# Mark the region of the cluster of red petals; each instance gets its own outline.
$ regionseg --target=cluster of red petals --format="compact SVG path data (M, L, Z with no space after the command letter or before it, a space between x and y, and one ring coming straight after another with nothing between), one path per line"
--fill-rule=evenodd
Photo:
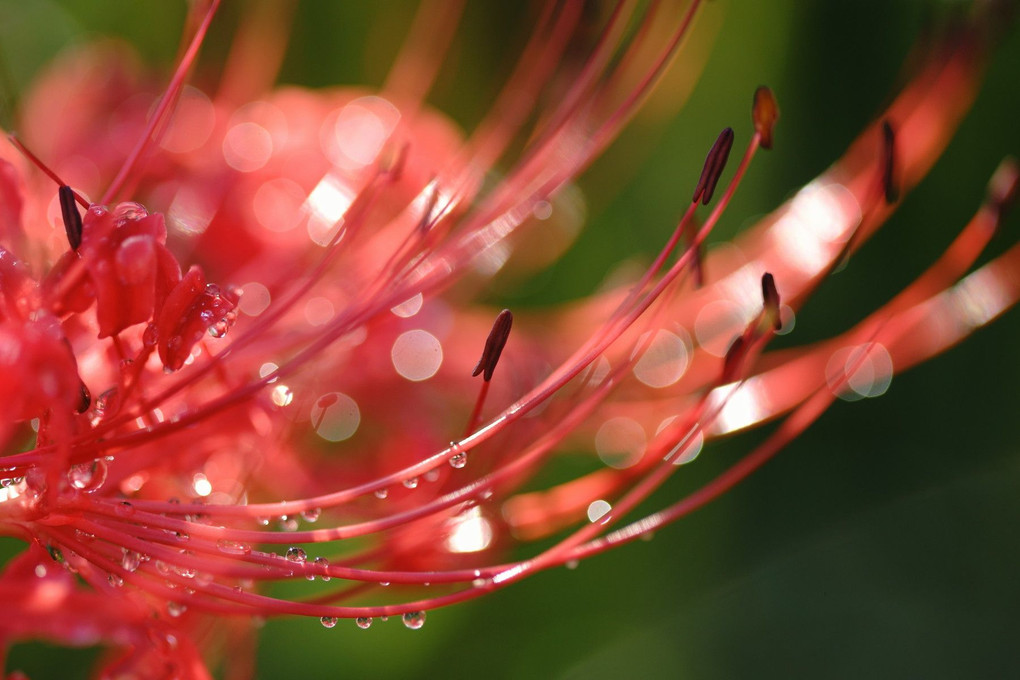
M1016 247L968 275L1017 188L1017 169L1007 161L995 176L985 203L940 260L886 305L838 338L793 350L765 351L824 277L862 246L933 163L974 96L986 40L984 25L968 26L934 50L916 77L831 169L727 248L701 255L758 149L771 147L780 109L768 88L754 93L751 120L724 131L710 151L693 197L661 252L638 278L543 316L472 308L463 300L505 267L541 264L566 244L578 218L568 185L619 132L675 57L701 4L694 0L680 14L663 2L640 10L621 2L609 13L585 62L567 59L582 24L580 2L549 3L493 111L468 139L422 102L455 22L427 2L383 92L223 89L216 99L183 85L218 3L197 4L179 67L154 107L125 53L98 47L54 68L27 97L23 140L0 153L0 393L6 405L0 427L0 530L30 544L0 578L8 615L0 625L0 646L38 635L71 645L110 644L106 672L206 678L213 648L246 638L251 617L292 614L317 617L327 628L348 617L363 627L391 615L418 629L428 610L483 595L546 568L575 561L647 534L707 503L756 469L819 417L838 396L874 396L895 372L944 350L1006 309L1020 294L1020 250ZM763 444L698 492L642 519L629 514L711 438L786 416ZM237 42L252 82L270 82L282 44L260 17ZM591 472L539 491L519 491L558 452L592 448ZM508 544L556 535L556 544L524 561L500 561ZM238 615L216 640L193 641L204 616ZM302 599L277 598L271 584L289 579L308 586ZM75 125L52 126L58 100L75 100ZM750 137L736 161L728 157L742 134Z

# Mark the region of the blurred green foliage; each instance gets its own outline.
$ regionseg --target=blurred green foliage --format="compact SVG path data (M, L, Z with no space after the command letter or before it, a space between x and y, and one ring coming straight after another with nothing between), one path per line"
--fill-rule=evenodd
M578 569L548 572L474 603L430 613L424 629L411 633L394 620L361 632L347 621L330 631L309 620L270 621L265 627L258 658L260 678L315 676L532 678L1003 677L1016 673L1014 645L1019 637L1020 456L1020 365L1015 351L1019 317L1015 310L952 352L894 380L887 396L854 404L837 403L819 424L738 489L654 538L582 563ZM927 23L966 5L915 0L865 0L852 3L736 0L706 4L704 23L721 22L714 49L688 105L663 126L637 126L580 184L590 199L590 220L572 252L520 290L491 290L492 297L518 305L538 305L584 295L623 257L659 248L684 205L708 147L720 128L730 124L746 140L751 93L761 82L773 86L782 110L775 151L760 155L720 229L729 236L772 208L835 160L896 89L910 45ZM1017 117L1020 33L1009 27L991 63L982 95L941 162L872 242L803 309L787 342L803 342L843 330L893 294L932 261L979 205L987 179L1002 156L1020 151ZM11 123L12 95L25 88L38 68L65 44L113 34L133 42L148 62L165 69L175 53L185 3L126 0L1 0L0 41L7 87L3 124ZM380 83L415 7L407 2L343 3L320 0L300 4L281 80L313 86ZM512 3L470 3L463 29L432 100L464 125L478 120L526 38L528 10ZM655 497L661 504L696 487L748 450L760 433L715 444ZM7 667L28 669L34 678L74 677L67 667L82 665L80 652L63 657L40 645L17 648ZM226 1L202 63L216 64L247 4ZM997 253L1015 241L1019 221L1014 214L991 249ZM626 179L613 172L625 158L634 171Z

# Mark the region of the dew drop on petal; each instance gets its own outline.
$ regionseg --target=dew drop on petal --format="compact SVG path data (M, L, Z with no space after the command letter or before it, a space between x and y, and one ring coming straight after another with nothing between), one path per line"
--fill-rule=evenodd
M322 626L328 629L330 629L336 626L338 619L337 617L327 616L322 616L320 619Z
M377 489L374 493L375 497L379 499L386 499L388 495L388 489L384 488L380 488L382 489Z
M285 554L285 557L288 561L299 564L305 564L307 557L306 553L301 547L289 547Z
M121 587L124 582L122 577L118 575L113 573L108 573L108 583L113 587Z
M404 626L412 630L419 630L424 624L426 619L426 615L424 611L416 611L414 612L408 612L402 615L402 619Z
M187 609L186 605L177 602L171 601L166 604L167 613L172 617L180 617Z
M357 626L361 629L367 629L371 627L373 619L370 617L357 617L355 621Z

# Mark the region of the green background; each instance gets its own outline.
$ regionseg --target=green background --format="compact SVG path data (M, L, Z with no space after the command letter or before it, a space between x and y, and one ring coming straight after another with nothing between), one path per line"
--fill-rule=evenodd
M564 677L571 678L1004 677L1017 674L1015 645L1020 638L1020 503L1018 313L1014 310L955 350L893 380L889 393L878 399L836 404L822 421L738 489L655 537L584 562L575 571L557 569L468 605L432 612L424 629L410 632L394 620L363 632L347 621L328 631L312 620L271 621L264 628L259 654L259 677ZM851 2L734 0L708 3L706 12L722 21L715 47L689 104L663 128L631 130L624 141L629 157L643 155L623 187L612 155L579 183L588 197L612 195L609 201L589 203L590 219L576 247L558 264L516 290L491 290L492 299L524 307L585 295L624 254L651 251L661 245L688 196L711 140L725 124L747 135L750 95L761 82L773 86L782 110L775 151L759 156L720 230L730 235L777 205L834 160L895 91L909 47L932 16L943 17L966 3L875 0ZM880 233L798 315L796 331L784 342L804 342L846 329L918 274L946 245L979 204L987 179L1003 155L1020 152L1020 32L1009 28L993 60L979 100L940 163ZM8 100L60 47L100 35L124 35L155 66L166 69L175 52L185 3L129 0L0 1L0 46L5 60ZM321 1L300 4L281 81L317 86L341 83L380 84L415 6L406 2L346 3ZM458 37L456 66L442 74L432 102L469 127L499 86L527 32L515 3L472 2ZM713 445L657 496L662 504L705 482L761 438L756 432ZM7 664L39 678L87 677L84 651L54 654L37 644L16 647ZM246 4L226 1L202 63L214 65ZM1016 241L1020 220L1013 213L990 250L1000 252Z

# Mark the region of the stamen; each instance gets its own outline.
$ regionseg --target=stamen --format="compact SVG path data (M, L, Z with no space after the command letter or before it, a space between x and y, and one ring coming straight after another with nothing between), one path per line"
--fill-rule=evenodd
M697 203L700 199L703 205L707 205L710 201L725 165L734 140L734 134L732 128L727 127L721 132L709 153L707 157L700 177L692 198L692 203Z
M483 378L486 382L490 381L497 363L508 338L511 328L513 319L511 311L505 308L498 315L487 338L481 358L472 373L473 378L483 372Z
M882 124L884 161L883 170L883 186L886 203L891 205L899 200L899 187L895 177L897 169L895 159L896 154L895 145L895 132L888 120L884 120Z
M765 149L771 149L773 144L773 128L779 116L779 110L772 91L767 86L761 86L755 91L753 103L752 116L755 129L760 139L760 146Z
M67 237L72 250L77 251L81 244L82 236L82 219L75 203L75 195L73 190L67 185L61 185L58 190L58 194L62 217Z
M782 324L780 316L780 297L772 274L767 272L763 274L761 283L762 287L764 310L766 317L771 319L775 332L781 330Z
M737 374L746 352L747 343L744 335L739 335L734 340L728 349L725 356L724 361L721 382L725 384L733 381Z
M61 186L66 184L60 177L32 152L27 147L14 133L8 134L8 139L12 145L16 147L18 151L47 175L52 180L57 184ZM76 201L85 209L89 208L90 203L76 193L72 192Z

